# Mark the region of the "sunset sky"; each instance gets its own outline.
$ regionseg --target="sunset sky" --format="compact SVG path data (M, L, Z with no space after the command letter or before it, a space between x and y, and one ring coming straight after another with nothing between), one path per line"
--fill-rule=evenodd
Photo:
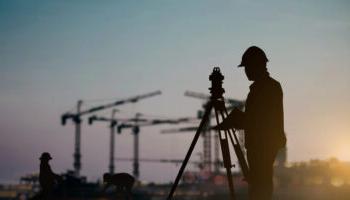
M208 93L209 82L208 77L214 66L220 66L224 77L225 97L245 99L251 83L246 78L243 69L237 68L244 50L252 45L257 45L265 51L269 59L268 68L271 76L280 81L284 91L285 125L288 141L288 161L301 161L334 157L350 162L350 2L345 0L266 1L250 0L206 0L94 1L0 1L0 182L17 180L23 174L38 171L40 152L47 151L53 155L52 168L57 172L64 172L73 166L74 127L70 121L65 127L60 125L60 115L73 109L78 99L84 100L83 108L108 102L99 99L117 100L158 90L162 90L162 95L143 100L136 104L117 107L121 110L117 117L129 117L137 112L156 117L194 117L204 101L183 96L186 90ZM108 170L108 156L109 134L108 125L101 123L88 126L84 117L82 137L82 174L87 175L90 180L95 180ZM183 158L194 133L162 135L159 130L173 128L167 125L140 129L140 158ZM155 163L141 163L141 180L163 182L174 179L179 166ZM116 157L132 157L132 137L129 129L116 136ZM131 162L116 162L116 171L132 172ZM102 116L109 116L111 110L97 113ZM202 143L198 143L196 151L200 152ZM194 154L192 158L198 161L198 155Z

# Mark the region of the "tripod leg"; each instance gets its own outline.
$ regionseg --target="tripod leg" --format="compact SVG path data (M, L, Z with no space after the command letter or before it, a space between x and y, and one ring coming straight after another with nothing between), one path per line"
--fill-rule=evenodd
M186 166L192 153L195 146L201 133L205 127L206 124L210 116L211 111L212 107L213 107L211 102L210 101L207 105L204 115L200 124L193 139L189 149L183 162L178 173L174 183L172 186L171 190L167 198L167 200L171 200L175 191Z
M219 139L222 152L223 162L224 160L224 165L226 169L226 173L228 181L231 198L231 200L235 200L234 189L233 179L231 169L232 165L230 157L229 147L227 138L227 134L226 130L223 138L219 129ZM217 123L218 125L219 123L219 121L218 112L215 108L215 115Z

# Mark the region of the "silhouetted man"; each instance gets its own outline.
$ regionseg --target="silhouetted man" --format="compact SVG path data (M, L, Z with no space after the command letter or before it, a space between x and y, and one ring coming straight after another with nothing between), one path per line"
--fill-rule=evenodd
M49 153L45 152L41 154L40 161L40 169L39 180L42 191L41 189L40 199L50 199L50 196L53 189L55 185L56 184L62 180L61 176L58 175L53 172L49 164L49 160L53 159L52 158Z
M283 93L279 82L270 77L266 67L268 60L263 50L256 46L252 46L247 49L243 55L241 63L238 67L244 67L247 78L254 83L250 87L250 91L247 98L244 112L235 108L221 124L216 127L219 129L227 129L233 127L237 129L244 129L245 133L245 145L247 152L247 157L249 168L249 175L248 179L249 189L249 200L271 200L273 191L273 164L277 153L279 149L285 146L286 142L286 138L284 132L283 107Z

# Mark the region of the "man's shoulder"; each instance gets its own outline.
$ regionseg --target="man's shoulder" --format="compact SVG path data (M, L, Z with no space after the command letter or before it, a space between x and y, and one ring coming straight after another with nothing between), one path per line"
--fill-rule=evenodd
M269 76L268 76L263 79L255 82L250 86L250 91L254 93L259 91L264 93L269 92L275 93L276 92L281 92L282 94L282 89L281 85L278 81L273 78Z
M279 82L273 78L271 77L270 77L266 79L264 85L265 85L264 88L265 93L269 93L274 94L274 95L279 94L283 95L282 87L281 86L280 82Z
M273 88L280 89L281 89L281 85L280 82L271 77L269 77L266 82L268 83L266 84Z

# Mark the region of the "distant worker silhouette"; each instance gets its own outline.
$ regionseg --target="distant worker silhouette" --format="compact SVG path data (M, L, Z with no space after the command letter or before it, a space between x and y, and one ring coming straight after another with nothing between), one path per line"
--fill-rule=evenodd
M104 192L108 187L113 186L115 186L117 191L118 192L122 192L126 197L126 199L132 199L132 196L131 191L135 181L134 177L127 173L119 173L115 174L105 173L103 176L103 182L106 184L104 188Z
M270 77L266 67L268 60L263 50L255 46L251 46L243 53L241 64L237 67L244 67L247 78L254 83L250 85L250 91L246 99L245 112L241 111L235 108L222 123L217 126L216 129L226 129L230 128L243 129L245 132L245 145L247 152L247 157L249 168L249 175L248 179L249 191L249 200L271 200L273 192L273 164L277 153L279 149L285 146L286 142L286 137L284 133L283 98L283 94L281 86L279 82Z
M52 158L50 154L46 152L43 152L40 158L40 169L39 180L41 188L42 189L40 195L33 199L52 199L51 194L53 189L55 185L56 184L62 180L61 176L58 175L53 172L49 164L49 160L53 159Z

